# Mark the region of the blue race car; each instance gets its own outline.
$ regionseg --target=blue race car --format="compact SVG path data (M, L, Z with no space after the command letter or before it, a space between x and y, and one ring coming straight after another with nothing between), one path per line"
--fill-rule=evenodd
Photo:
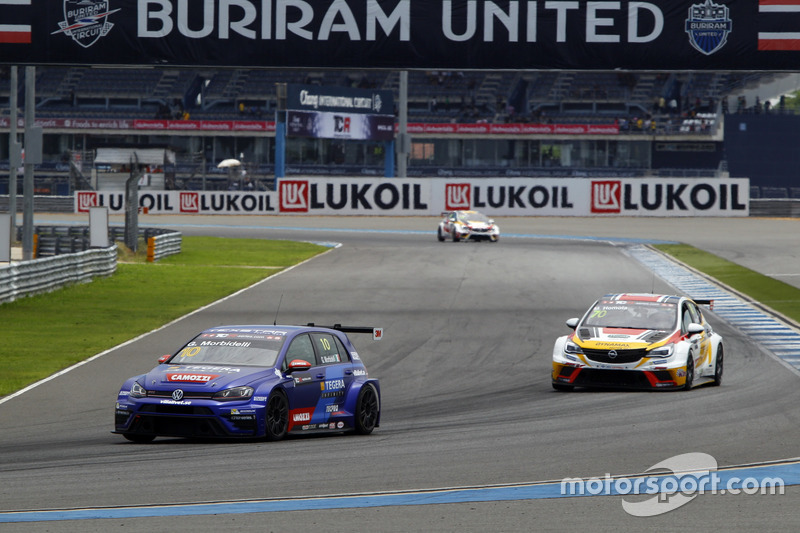
M130 378L121 387L115 407L115 432L134 442L150 442L158 436L201 438L230 437L263 438L272 441L281 439L291 433L332 432L352 432L369 435L380 423L380 388L378 380L370 378L360 356L345 333L372 333L374 341L382 339L382 328L323 326L234 325L214 327L203 331L172 355L161 356L158 365L148 373Z

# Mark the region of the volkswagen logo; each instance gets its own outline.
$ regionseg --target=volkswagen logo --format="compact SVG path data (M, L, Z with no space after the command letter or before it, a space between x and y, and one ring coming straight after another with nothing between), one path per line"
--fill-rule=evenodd
M179 401L183 399L184 393L181 389L177 389L172 392L172 399L176 401Z
M618 354L616 350L610 350L608 353L608 357L611 359L615 359L616 358ZM173 396L174 398L174 394L173 392ZM176 392L178 392L177 390Z

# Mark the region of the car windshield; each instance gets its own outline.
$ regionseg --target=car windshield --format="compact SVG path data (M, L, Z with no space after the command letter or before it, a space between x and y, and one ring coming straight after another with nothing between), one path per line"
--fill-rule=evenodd
M230 333L203 333L188 343L169 360L169 364L208 364L260 366L269 367L274 365L285 340L285 336L281 335Z
M588 313L582 326L606 328L622 328L656 330L670 330L675 328L677 322L676 305L672 303L641 301L599 300Z
M474 222L489 223L489 218L481 213L473 212L471 213L462 213L459 217L461 221L465 223Z

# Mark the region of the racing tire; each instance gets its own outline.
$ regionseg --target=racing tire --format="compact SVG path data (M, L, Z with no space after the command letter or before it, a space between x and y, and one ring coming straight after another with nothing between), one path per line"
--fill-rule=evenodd
M555 383L552 383L552 387L557 391L564 392L569 392L573 390L575 386Z
M124 433L123 436L128 441L136 443L147 443L151 442L155 439L155 435L145 435L129 433Z
M694 378L694 368L693 357L691 353L687 357L686 372L686 380L683 389L687 391L691 389L693 384Z
M356 433L362 435L367 435L371 433L376 426L380 412L379 397L376 389L371 383L367 383L361 389L357 398L354 424Z
M437 238L439 242L444 242L445 240L445 236L443 235L441 227L440 226L437 230Z
M265 418L265 435L267 441L277 441L283 439L286 435L288 431L289 411L288 404L288 400L283 393L276 391L270 394L267 404Z
M455 242L459 242L461 239L456 230L453 230L452 235L452 241Z
M723 372L724 358L724 352L722 344L718 346L715 366L714 379L712 385L715 386L720 386L722 383Z

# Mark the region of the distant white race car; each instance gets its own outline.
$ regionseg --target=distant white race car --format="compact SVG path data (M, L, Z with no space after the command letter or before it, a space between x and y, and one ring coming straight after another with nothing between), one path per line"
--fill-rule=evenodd
M448 238L455 242L463 240L487 240L495 243L500 237L499 227L494 221L478 211L470 210L461 210L459 211L451 211L443 213L443 218L440 222L437 232L437 237L440 242L444 241Z
M567 391L575 387L652 389L690 389L695 385L706 383L719 386L722 380L723 368L723 338L714 331L705 318L700 306L713 304L712 300L695 300L680 296L645 294L608 294L596 301L581 319L571 318L565 323L575 332L558 338L554 344L552 370L552 385L556 390Z

